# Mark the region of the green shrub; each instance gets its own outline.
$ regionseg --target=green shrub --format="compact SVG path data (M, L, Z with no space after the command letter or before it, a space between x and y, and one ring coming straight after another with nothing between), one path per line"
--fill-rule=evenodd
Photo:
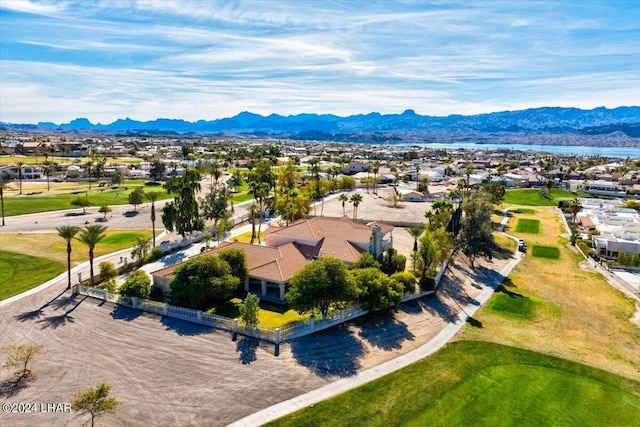
M125 283L121 286L119 291L121 295L131 297L148 298L150 294L151 283L151 279L144 270L138 270L133 272L126 278Z
M102 281L109 281L116 278L118 275L118 271L115 266L112 262L105 261L99 264L100 273L100 277Z
M105 289L112 292L115 292L117 288L115 279L109 279L111 280L103 281L100 285L96 286L101 289Z
M161 258L163 254L161 249L158 247L153 247L149 256L149 261L154 261Z
M415 293L416 289L416 278L413 273L406 271L408 272L398 272L392 275L391 278L401 284L403 288L405 294L411 294Z
M427 276L422 276L419 281L419 284L421 291L431 291L435 290L435 279Z
M245 324L249 326L257 326L259 322L260 300L256 294L248 293L243 302L239 306L240 315Z

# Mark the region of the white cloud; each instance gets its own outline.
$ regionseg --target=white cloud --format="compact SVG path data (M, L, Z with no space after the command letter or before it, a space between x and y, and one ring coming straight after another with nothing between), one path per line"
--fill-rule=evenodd
M510 27L524 27L529 25L529 22L525 19L517 19L511 23Z
M3 0L0 3L0 9L12 10L13 11L38 15L55 16L66 10L67 6L66 2L60 2L56 1L48 2L37 2L26 0Z

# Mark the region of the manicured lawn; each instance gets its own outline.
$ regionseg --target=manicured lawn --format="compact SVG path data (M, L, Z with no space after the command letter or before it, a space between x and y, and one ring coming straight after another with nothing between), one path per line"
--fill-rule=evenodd
M40 285L66 270L66 242L55 233L1 233L0 238L0 248L10 247L16 252L0 252L0 295L6 295L2 299ZM135 245L137 237L151 237L151 231L143 230L108 230L105 238L99 242L95 248L95 257L97 257L123 249L129 248ZM88 259L88 250L86 246L74 239L72 243L72 267ZM97 270L99 262L94 266Z
M488 305L489 309L503 314L509 316L515 316L524 319L529 319L533 317L536 305L535 301L528 297L518 293L512 292L501 286L490 301Z
M541 225L539 220L535 219L528 219L520 218L517 223L516 232L522 233L537 234L541 233Z
M552 188L550 191L550 197L549 199L541 197L537 189L518 189L508 190L505 195L504 203L507 204L523 205L528 206L557 206L559 200L573 200L576 196L574 193L560 189Z
M235 203L239 203L254 199L253 198L253 194L246 192L240 192L231 197L230 201L231 201Z
M62 273L65 271L65 265L61 263L42 258L5 251L0 251L0 300L5 299L37 286Z
M249 231L233 237L231 240L240 242L245 243L250 243L252 233ZM261 231L259 235L261 243L263 240L264 242L264 233ZM256 234L258 234L257 229L256 230ZM254 240L255 243L258 240Z
M533 245L532 250L532 255L535 257L553 259L560 259L560 251L558 247L554 246Z
M543 425L635 425L640 404L640 383L635 381L584 365L526 350L484 342L463 341L450 344L435 354L403 369L336 397L297 412L267 425L272 426L372 426L404 425L413 426L438 425L448 426Z
M125 247L130 247L134 246L137 242L137 238L144 237L151 237L152 233L143 231L123 231L121 232L113 233L109 234L99 242L99 244L112 246Z
M306 319L309 315L302 315L295 311L288 305L280 305L271 303L264 301L260 301L259 325L271 328L281 328L290 323ZM240 314L239 307L242 301L240 298L233 298L228 303L223 306L207 311L207 313L212 313L231 318L239 318Z
M92 206L128 204L128 195L136 188L142 185L146 192L155 191L162 193L160 199L171 198L161 186L151 186L143 185L144 181L128 181L126 185L117 188L105 187L98 187L98 183L94 182L90 191L87 183L52 183L51 191L46 191L46 184L39 183L36 188L30 182L28 186L23 182L23 195L18 194L18 182L10 183L13 190L5 193L5 216L10 216L69 209L77 209L70 204L74 198L87 196ZM28 193L38 193L32 195Z

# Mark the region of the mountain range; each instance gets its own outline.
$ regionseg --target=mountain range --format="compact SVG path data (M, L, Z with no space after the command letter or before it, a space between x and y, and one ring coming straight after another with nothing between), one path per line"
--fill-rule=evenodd
M250 134L262 136L278 136L302 139L335 140L339 137L343 140L349 140L359 134L383 134L382 139L393 143L393 134L406 141L405 136L428 135L514 134L525 135L555 134L598 135L616 133L632 139L640 138L640 106L630 106L611 109L603 107L587 110L573 108L547 107L473 115L426 116L409 109L400 114L386 114L374 113L353 115L344 117L328 114L303 114L284 116L276 114L265 116L248 112L243 112L233 117L208 121L202 120L191 122L179 119L160 118L152 121L139 121L128 118L117 120L109 124L94 124L85 118L77 118L66 124L57 124L46 122L30 125L0 123L0 127L5 129L108 132L113 133L216 134Z

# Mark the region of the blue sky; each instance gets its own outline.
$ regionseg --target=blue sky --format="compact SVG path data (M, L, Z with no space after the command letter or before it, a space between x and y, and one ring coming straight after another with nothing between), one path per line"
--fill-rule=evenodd
M640 0L462 1L289 1L261 0L234 2L158 0L52 1L0 0L0 121L15 123L66 122L80 116L102 124L127 117L139 120L179 118L191 121L229 117L243 111L267 114L329 113L343 115L373 112L399 113L409 108L426 115L472 114L546 106L590 108L640 105Z

